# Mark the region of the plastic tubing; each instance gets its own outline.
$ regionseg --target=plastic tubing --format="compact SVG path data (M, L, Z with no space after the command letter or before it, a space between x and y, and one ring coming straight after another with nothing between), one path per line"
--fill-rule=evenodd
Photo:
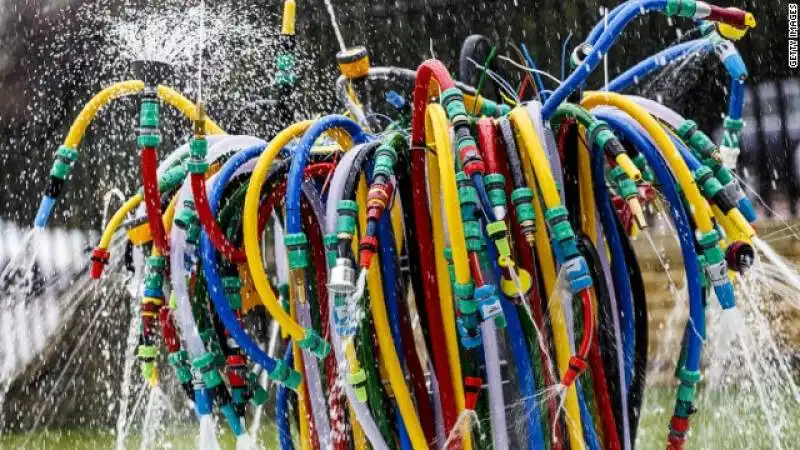
M192 310L188 287L186 283L186 271L184 259L185 249L185 231L179 227L173 226L171 232L171 238L173 246L173 250L169 256L172 287L176 302L175 317L184 341L192 359L202 356L206 351L205 346L199 334L197 326ZM233 147L226 145L227 140L220 142L209 149L209 159L214 160ZM191 196L191 189L187 180L182 186L180 190L176 195L177 203L181 205Z
M535 398L536 382L532 362L527 347L523 329L516 309L511 301L500 292L502 306L506 319L508 331L508 337L518 379L517 383L523 400L526 425L527 448L533 450L546 448L544 435L540 420L541 415L537 399ZM493 245L489 245L488 250L495 279L499 280L502 276L497 260L496 250ZM496 341L494 346L484 344L485 352L497 352ZM494 377L501 383L502 379L498 373L493 377L489 377L490 384ZM497 408L504 405L495 404L492 408L493 416ZM487 373L490 369L488 363L490 359L487 354ZM508 448L508 442L505 447L496 446L495 448ZM505 417L505 413L502 409L500 413ZM493 323L493 321L484 321L484 323ZM499 364L496 369L499 373ZM549 370L543 366L544 371ZM490 396L490 401L494 400Z
M543 448L544 442L538 405L534 398L535 394L536 381L527 347L524 333L517 310L505 296L501 294L501 303L506 319L508 330L507 334L519 381L518 386L525 405L525 417L527 424L528 447L534 449ZM490 391L490 408L492 412L493 430L498 429L503 433L498 437L495 431L495 448L507 448L508 444L505 416L505 406L502 394L502 378L500 370L496 331L493 319L481 323L487 374ZM488 173L500 173L497 149L495 143L495 125L490 119L479 119L477 123L480 144ZM501 279L495 248L491 243L488 247L490 253L489 258L493 261L494 280ZM492 396L493 383L500 394ZM502 420L496 420L496 415L500 415ZM529 251L526 247L523 251Z
M567 328L559 292L555 291L557 274L546 226L541 208L534 208L536 217L535 247L540 264L549 303L549 308L556 352L556 359L559 371L564 373L568 370L571 351ZM537 180L531 179L529 183L537 183L547 208L560 205L560 197L549 169L549 164L530 118L524 108L516 107L510 114L510 119L517 135L520 151L525 151L533 168L533 175ZM571 448L580 448L584 443L576 386L570 385L566 393L565 408L570 419L567 423Z
M322 449L332 448L331 429L327 403L321 380L318 360L309 352L303 352L302 356L306 375L305 380L308 387L308 394L314 419L314 430L318 437ZM303 192L310 205L311 214L307 213L303 215L307 225L314 221L318 221L318 226L322 227L322 208L321 201L315 187L307 180L302 187ZM295 313L300 324L306 327L313 327L310 308L310 302L299 302L295 300ZM320 235L318 245L323 245ZM313 263L320 264L319 260Z
M686 273L697 273L701 270L694 244L693 231L689 226L689 219L684 207L682 200L669 168L650 139L631 126L623 123L618 124L614 116L618 117L620 122L627 120L623 114L612 112L606 118L610 125L631 140L645 156L654 171L655 176L662 183L662 191L668 200L678 235L685 267ZM688 277L687 282L689 297L689 305L691 326L687 326L687 352L684 367L688 373L699 373L701 356L705 331L705 323L703 289L699 277ZM671 428L677 422L684 422L684 426L688 431L688 417L682 417L678 415L678 406L672 419ZM668 445L670 449L681 448L684 440L670 436ZM693 403L693 398L689 397L688 404Z
M308 120L291 125L276 135L259 158L252 174L245 199L242 222L244 246L247 258L248 266L253 283L260 298L270 314L293 339L299 342L305 338L306 332L282 307L271 287L267 278L265 269L261 259L261 252L259 243L258 210L260 202L261 190L266 179L268 170L277 154L293 139L303 134L313 122Z
M753 208L748 204L742 204L741 201L738 205L726 214L715 214L725 228L728 233L749 243L755 235L755 231L749 223L739 208L743 206L748 209ZM630 96L628 97L646 109L652 115L665 122L673 129L677 129L687 120L673 110L661 104L643 97ZM681 155L687 163L696 163L697 167L690 167L691 170L695 170L700 165L692 153L684 150Z
M644 130L651 136L670 166L682 189L687 200L692 206L693 216L700 232L707 233L713 230L713 223L705 200L702 196L689 169L667 133L645 109L623 95L611 93L588 92L582 102L582 106L590 109L596 106L605 105L613 106L625 112L641 125Z
M609 123L616 132L620 133L643 153L655 171L669 204L678 234L687 273L699 273L699 265L693 239L694 234L690 227L686 211L668 167L658 151L652 140L638 129L630 118L620 112L602 111L596 115ZM692 370L698 370L699 366L700 353L702 349L702 338L705 334L705 323L704 308L702 304L702 288L698 277L687 277L687 283L690 301L690 314L695 332L689 334L689 346L691 350L687 358L687 366Z
M289 389L279 384L276 395L276 414L275 419L278 432L279 444L281 450L294 450L290 428L289 413L288 409L289 401ZM286 349L284 363L288 366L292 366L292 347L290 344Z
M333 129L341 130L349 135L355 145L366 142L369 138L357 123L344 116L338 115L330 115L322 118L309 127L295 148L292 158L292 162L288 176L286 204L286 228L287 234L298 233L302 232L301 223L299 197L302 176L308 156L315 141L323 134ZM250 193L248 189L248 199Z
M144 82L137 80L129 80L115 83L99 92L87 103L73 122L61 146L71 150L77 150L89 126L93 121L98 112L109 103L118 98L139 93L144 89ZM49 221L56 199L62 189L53 185L53 178L51 177L50 185L43 197L34 220L34 226L38 228L44 228ZM191 120L196 114L193 103L176 91L166 86L158 86L158 96L166 103L176 108ZM208 134L224 134L223 130L212 121L208 119L207 126Z
M346 396L351 407L355 413L356 417L372 447L378 450L389 450L389 449L366 403L362 403L357 399L353 386L345 381L343 383ZM331 339L336 358L340 365L340 373L344 374L348 373L349 367L348 359L345 354L344 347L341 337L338 333L335 326L331 326L330 331ZM330 306L329 311L329 319L330 323L334 323L334 318L333 314L334 308ZM332 302L333 296L329 296Z
M597 276L603 278L609 302L608 308L611 312L615 353L615 360L608 365L612 367L616 366L617 384L620 390L619 394L621 410L622 437L621 442L624 449L628 450L632 449L631 438L631 429L628 405L628 391L625 381L625 360L622 342L622 334L617 297L613 282L605 240L599 241L598 236L604 235L604 229L600 220L594 200L591 166L591 156L588 148L579 139L578 166L581 209L583 217L582 224L583 230L595 248L595 252L600 266ZM596 289L598 303L602 300ZM607 371L605 376L611 375ZM601 324L597 324L600 329Z

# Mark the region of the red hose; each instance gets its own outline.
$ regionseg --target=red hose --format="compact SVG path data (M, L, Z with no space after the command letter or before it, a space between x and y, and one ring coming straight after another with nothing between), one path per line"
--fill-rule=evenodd
M424 149L425 141L425 111L428 101L428 89L433 76L442 89L454 86L454 82L440 61L429 60L422 63L417 71L414 93L414 103L412 113L412 147L410 153L414 223L420 271L424 288L424 297L430 330L433 363L438 385L446 435L450 434L458 417L453 382L450 375L449 359L438 290L434 257L430 213L427 202L427 181Z
M158 188L157 165L157 156L155 148L151 147L146 147L141 149L140 154L140 164L144 198L148 220L153 238L154 244L164 257L169 254L169 245L163 221L161 207L161 201Z
M531 277L531 287L528 298L534 324L539 331L539 335L534 338L542 340L541 345L545 348L550 348L549 339L546 326L542 300L540 295L537 269L534 265L532 249L527 245L516 215L516 209L512 207L508 211L515 242L524 244L520 251L516 254L520 268L527 271ZM479 144L488 172L502 174L507 180L511 180L511 176L508 158L504 152L499 151L498 137L492 121L488 121L492 126L491 130L481 123L484 119L480 119L478 127ZM556 385L558 381L553 375L552 371L547 369L553 365L546 353L538 351L543 370L543 383L545 388ZM558 406L556 397L551 397L547 400L549 424L554 424L554 428L551 433L554 436L561 436L561 423L556 416ZM552 441L552 450L559 450L563 449L562 438ZM514 187L510 182L505 185L507 199L509 198ZM491 140L488 135L495 136ZM536 345L534 340L530 345Z
M241 249L235 247L225 235L218 225L214 216L211 211L207 195L205 180L205 175L192 173L191 178L191 182L195 205L199 220L203 228L207 233L216 250L219 252L228 260L235 263L246 263L246 253ZM327 174L335 167L333 163L325 162L309 165L304 172L307 177L317 176L321 174Z
M500 166L498 159L497 142L497 135L494 122L488 118L482 118L477 121L476 128L478 139L478 146L481 151L486 168L486 173L501 173Z
M226 259L237 264L246 262L246 254L242 250L235 247L225 235L218 225L211 211L207 195L205 179L205 174L191 173L191 183L195 208L200 222L210 239L216 250Z
M321 336L329 340L329 317L327 287L327 267L322 232L311 207L307 201L301 201L301 207L305 231L308 235L310 254L313 265L317 301L321 325ZM328 394L328 401L331 424L333 449L338 450L349 450L349 435L344 431L348 425L345 419L344 410L345 406L342 388L338 385L337 366L334 354L332 351L324 360Z

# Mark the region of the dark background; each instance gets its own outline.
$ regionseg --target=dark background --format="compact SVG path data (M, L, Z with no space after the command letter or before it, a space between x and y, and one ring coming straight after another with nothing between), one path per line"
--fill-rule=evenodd
M0 217L27 225L32 220L55 151L73 119L93 93L111 82L129 77L126 62L110 44L107 25L129 8L150 7L164 2L97 2L28 0L3 2L0 10ZM570 49L580 42L600 16L601 2L590 0L509 0L484 2L463 0L333 1L347 45L365 44L369 47L374 65L397 65L414 68L433 51L455 72L460 44L470 34L483 33L500 45L505 54L508 42L526 42L541 68L559 75L562 42L568 33L573 33ZM125 98L101 113L87 134L64 201L57 208L53 223L85 228L99 228L103 194L114 186L129 194L135 190L138 177L134 130L136 101ZM333 60L338 47L322 0L298 0L298 34L304 60L297 106L299 116L342 110L330 92L337 73ZM208 88L220 93L208 104L210 114L230 132L262 134L270 113L247 107L248 103L270 95L272 56L240 57L248 41L226 41L242 75L224 86L214 86L214 79L207 79ZM693 70L659 78L659 83L643 83L651 97L657 95L711 132L721 123L727 100L727 75L713 56L707 58ZM753 84L791 76L786 61L787 2L783 0L737 0L730 4L755 12L759 26L737 45L747 62ZM689 20L677 19L674 28L661 15L651 14L633 22L610 54L609 68L612 76L676 40L679 32L693 28ZM228 2L227 6L236 8L236 17L262 27L265 40L278 31L281 0ZM780 179L791 181L785 163L795 144L790 139L773 144L768 152ZM183 120L169 113L162 129L168 138L163 150L185 137L189 128ZM177 81L177 87L185 91L192 87L186 81ZM593 77L594 87L602 83L601 71ZM210 12L224 2L207 1Z

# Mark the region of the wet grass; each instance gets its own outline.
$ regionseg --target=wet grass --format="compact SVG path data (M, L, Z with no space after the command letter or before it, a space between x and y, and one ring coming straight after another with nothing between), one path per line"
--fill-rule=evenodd
M691 418L691 428L686 447L687 449L701 449L766 450L779 448L772 438L770 427L765 415L761 411L756 394L750 391L736 388L706 392L701 389L698 394L697 411ZM667 388L651 388L647 391L637 438L637 449L661 449L666 445L667 428L674 408L675 390ZM775 430L784 449L795 448L800 439L800 406L792 398L770 398L770 410L779 413L782 419L773 418L775 422L783 421L783 425Z
M94 430L86 428L44 430L26 434L19 434L0 436L0 449L4 450L21 449L50 449L67 450L114 449L116 444L113 430ZM197 427L184 426L171 430L163 436L158 437L153 448L175 450L195 450L197 446ZM261 428L259 435L258 448L270 450L279 448L274 424L264 424ZM221 449L236 449L235 440L231 432L226 432L218 436ZM126 449L139 449L141 445L141 432L132 431L126 440Z
M701 389L698 395L698 412L691 417L692 427L686 449L699 449L765 450L777 448L771 436L767 420L761 412L754 393L739 389L730 389L706 393ZM66 450L91 449L110 449L115 447L115 436L111 430L78 429L45 430L32 433L0 436L0 449L62 449ZM651 387L647 391L637 439L637 448L646 450L663 448L666 441L667 429L674 405L674 390L666 387ZM795 448L795 443L800 441L800 407L789 398L772 398L770 409L781 412L783 426L777 430L783 449ZM188 426L172 429L164 436L160 436L154 448L163 448L173 450L188 450L196 448L197 428ZM259 448L279 449L274 425L265 423L259 435ZM222 449L235 449L235 441L231 433L225 432L218 437ZM140 449L141 432L132 431L126 442L126 449Z

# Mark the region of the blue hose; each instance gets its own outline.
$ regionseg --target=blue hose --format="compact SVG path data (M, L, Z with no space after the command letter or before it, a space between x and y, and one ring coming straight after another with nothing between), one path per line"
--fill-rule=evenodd
M582 64L572 72L568 78L554 91L542 108L542 115L545 120L549 120L555 112L557 107L566 100L569 95L584 84L595 68L600 64L610 48L622 32L627 24L640 14L650 11L659 10L664 10L668 0L643 0L634 4L630 4L610 21L607 29L599 38Z
M292 156L292 160L287 180L286 211L286 234L300 233L302 230L300 204L301 185L303 180L303 175L309 154L314 143L322 134L332 129L340 129L350 135L354 144L360 144L369 140L369 136L365 133L357 123L342 115L329 115L319 119L308 129L299 142Z
M203 231L201 238L200 249L203 260L203 268L209 294L213 302L217 313L229 334L237 342L248 357L269 372L275 370L276 362L261 349L244 330L235 316L225 295L223 286L217 269L219 264L216 258L216 251L207 233ZM264 145L259 145L247 149L238 153L225 164L219 173L209 195L209 202L212 213L216 215L225 186L236 170L249 160L259 155L263 149Z
M645 156L661 186L662 193L666 196L676 228L679 240L686 273L691 274L699 274L701 269L694 244L693 232L682 200L670 170L652 141L637 128L630 118L617 114L600 112L596 114L599 119L606 121L615 132L619 133L639 150ZM687 284L691 325L690 330L687 334L687 348L686 369L690 371L698 371L700 367L700 362L705 332L705 314L703 302L703 289L699 276L687 276Z
M530 450L546 448L541 422L541 413L535 395L537 385L522 326L515 306L502 292L498 292L501 298L501 305L506 319L507 335L517 376L517 381L524 406L524 415L526 420L527 446ZM487 247L488 257L491 261L494 275L496 280L500 280L502 276L497 261L497 255L494 243L490 241Z
M294 450L290 428L288 405L289 401L289 389L283 385L279 385L276 394L276 417L275 417L280 447L281 450ZM292 345L287 345L284 361L288 367L293 367Z
M403 344L401 330L401 318L398 303L397 289L399 281L398 276L397 257L389 213L381 214L378 227L378 234L380 257L380 267L383 284L384 298L386 303L392 337L401 366L405 365ZM395 406L395 419L400 445L403 450L411 450L411 445L410 439L399 409ZM426 399L417 399L421 402Z
M619 298L618 302L622 335L622 339L626 387L630 388L634 371L635 337L634 305L627 264L623 255L621 238L616 223L617 218L607 190L604 171L605 157L603 151L592 151L592 179L594 186L594 194L598 212L606 235L606 241L611 253L612 273L616 292Z
M583 394L583 392L580 380L576 380L575 383L578 394L578 400L584 438L588 450L602 450L597 434L597 430L594 425L594 418L590 412Z

